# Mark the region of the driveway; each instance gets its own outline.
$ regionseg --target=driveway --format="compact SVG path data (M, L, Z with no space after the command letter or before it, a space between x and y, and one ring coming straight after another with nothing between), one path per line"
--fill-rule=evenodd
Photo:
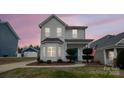
M21 68L25 66L25 65L36 61L37 60L34 60L32 61L20 62L16 63L12 63L8 64L0 65L0 73L10 70L18 68Z

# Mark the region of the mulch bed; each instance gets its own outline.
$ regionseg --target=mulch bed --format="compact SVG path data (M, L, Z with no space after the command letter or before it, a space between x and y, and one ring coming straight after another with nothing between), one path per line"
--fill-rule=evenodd
M52 66L56 65L54 66L59 65L57 66L62 65L71 65L76 63L74 63L62 62L63 63L54 62L47 64L49 63L42 63L34 62L26 65L29 66Z

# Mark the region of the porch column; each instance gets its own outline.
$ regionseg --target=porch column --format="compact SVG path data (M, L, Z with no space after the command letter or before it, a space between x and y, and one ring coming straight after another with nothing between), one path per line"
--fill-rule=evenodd
M118 49L114 48L114 58L117 58L117 50Z
M106 51L104 49L103 53L104 57L104 64L107 64L106 55Z
M64 53L64 60L67 61L66 57L67 53L66 54L67 47L67 43L65 41L65 45L64 48L65 46Z
M82 61L82 48L78 48L78 61Z

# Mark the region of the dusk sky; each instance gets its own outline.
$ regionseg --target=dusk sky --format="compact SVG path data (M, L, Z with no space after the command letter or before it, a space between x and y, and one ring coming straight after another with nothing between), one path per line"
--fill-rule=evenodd
M56 15L66 23L69 25L89 26L88 27L88 29L86 31L86 38L89 39L95 39L95 40L100 38L108 34L113 34L111 35L117 34L123 32L124 32L124 14L105 14L58 14L60 15ZM20 38L19 45L21 47L27 46L31 44L34 45L40 45L40 28L38 26L41 22L45 20L49 15L50 14L0 14L0 19L3 21L8 21L14 29Z

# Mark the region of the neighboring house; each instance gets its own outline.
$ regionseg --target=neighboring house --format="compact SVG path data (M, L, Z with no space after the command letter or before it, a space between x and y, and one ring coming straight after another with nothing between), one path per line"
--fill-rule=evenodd
M55 15L51 15L51 16L46 19L46 20L41 23L40 24L39 26L41 30L41 38L40 55L40 59L43 60L48 61L46 60L58 61L56 60L61 59L65 61L67 60L66 58L66 54L67 56L66 50L70 48L76 48L77 50L77 61L81 61L83 60L82 57L82 50L88 43L92 41L91 39L85 39L85 29L87 29L87 26L70 26L68 25Z
M124 49L124 32L116 35L108 35L98 40L97 40L90 44L90 48L91 46L92 48L96 46L98 47L96 49L95 60L99 60L102 64L112 65L114 58L117 58L118 53L123 49Z
M39 52L39 50L35 48L31 47L27 47L29 48L24 48L26 49L22 50L22 53L23 57L37 57Z
M0 57L13 57L17 55L17 50L19 37L18 36L15 32L14 30L8 22L6 22L0 21Z

